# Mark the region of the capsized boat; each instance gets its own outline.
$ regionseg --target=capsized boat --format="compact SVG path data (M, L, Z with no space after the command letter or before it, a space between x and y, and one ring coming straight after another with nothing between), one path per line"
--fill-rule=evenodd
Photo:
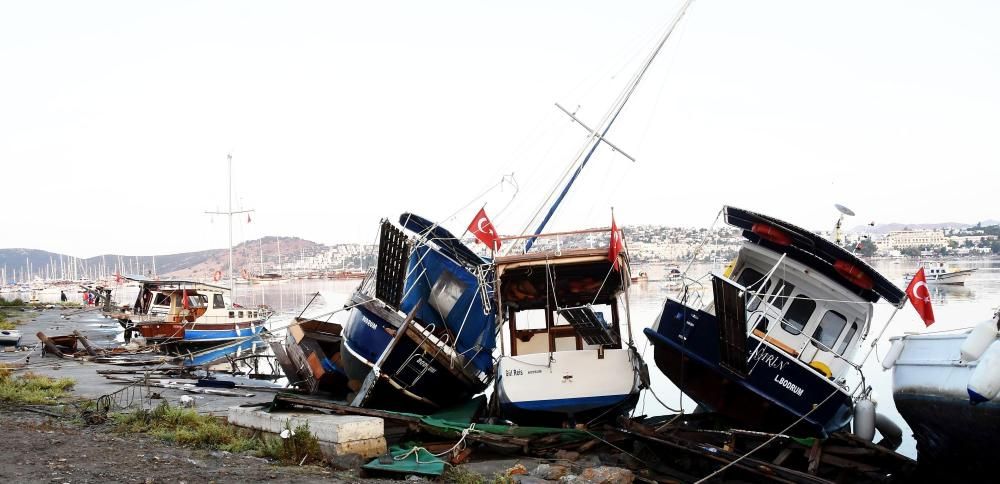
M954 331L904 335L891 338L892 344L882 363L883 367L893 371L893 397L897 410L910 426L917 444L918 462L926 468L943 468L949 475L958 470L970 475L992 472L996 446L1000 441L1000 349L999 317L995 315L992 319L983 321L973 327Z
M557 247L496 258L497 304L508 327L509 346L498 360L493 409L501 418L525 425L589 424L598 421L611 421L634 408L643 384L645 368L632 343L627 292L631 275L626 252L616 254L617 268L609 257L608 247L587 249ZM609 229L574 232L587 235L609 234ZM564 234L541 234L538 238L556 237Z
M797 432L825 435L843 428L852 420L853 399L847 384L848 373L859 368L853 359L871 324L873 304L883 298L898 309L904 301L904 293L871 267L837 245L813 233L771 217L728 206L722 209L725 222L741 230L745 239L736 258L723 274L711 274L712 299L702 305L691 290L681 290L679 298L668 297L653 327L643 330L654 347L654 358L659 369L698 405L752 428L779 431L794 423Z
M496 311L493 302L492 264L475 253L448 231L417 215L406 213L400 216L399 227L385 220L381 223L377 267L364 279L347 303L350 311L343 329L341 347L342 364L352 387L359 388L351 404L384 409L427 412L461 403L486 389L494 375L493 351L495 347ZM402 228L415 235L411 240Z
M272 312L264 308L248 308L232 303L229 297L230 289L195 281L171 280L157 280L129 277L129 279L140 283L138 296L132 306L106 313L110 317L116 318L128 333L136 332L142 335L148 343L214 344L259 335L265 328L265 323Z

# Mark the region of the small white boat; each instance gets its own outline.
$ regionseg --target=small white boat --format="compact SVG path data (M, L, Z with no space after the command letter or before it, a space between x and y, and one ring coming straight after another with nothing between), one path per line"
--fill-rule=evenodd
M976 270L975 268L967 269L958 269L949 264L943 262L933 261L922 261L918 264L923 267L927 284L963 285L971 276ZM915 273L908 273L903 276L908 284Z
M0 346L16 346L19 344L21 337L21 332L17 330L0 330Z

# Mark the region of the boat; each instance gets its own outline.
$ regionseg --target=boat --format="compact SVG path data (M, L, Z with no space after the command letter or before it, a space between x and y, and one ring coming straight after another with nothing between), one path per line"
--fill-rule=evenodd
M492 269L488 261L476 254L450 232L415 214L403 213L397 226L387 220L381 221L377 265L361 282L346 304L350 309L342 334L342 365L352 387L357 388L351 404L391 410L428 412L465 402L488 387L494 376L493 353L495 347L496 313L493 297ZM413 234L412 240L403 229Z
M711 300L703 304L697 291L681 290L677 297L668 297L653 326L643 330L653 347L656 366L676 385L705 410L713 411L745 427L768 431L781 431L791 428L800 435L826 436L849 425L855 405L847 381L850 372L861 370L855 356L870 327L874 303L883 299L898 309L906 299L903 292L867 264L835 244L815 234L778 219L726 205L722 211L726 223L741 230L745 240L725 272L711 274Z
M949 285L964 285L976 270L975 268L965 269L958 269L944 262L936 261L920 261L918 266L923 267L925 279L928 284ZM906 283L913 279L914 273L908 273L903 276Z
M18 330L0 330L0 346L18 346L20 342L21 336L21 332Z
M627 292L630 280L629 264L626 253L616 254L617 265L610 259L608 247L593 249L558 248L503 256L495 259L497 283L497 306L508 328L508 346L498 361L493 403L498 417L521 425L568 426L614 420L634 408L642 387L644 363L632 344ZM611 233L609 229L574 232L594 235ZM537 235L541 238L563 234Z
M641 271L635 276L630 276L630 282L635 283L649 283L649 277L647 272Z
M976 391L975 382L985 376L997 381L999 375L996 356L1000 351L997 328L999 318L995 314L992 319L983 321L972 328L944 332L902 335L890 338L891 346L882 363L883 367L892 370L892 389L895 406L913 432L920 465L928 469L942 468L949 474L958 471L974 475L992 471L992 460L995 455L995 444L1000 445L1000 404L995 395L990 399ZM978 343L978 351L969 351L972 342Z
M133 305L123 308L115 308L104 314L117 320L126 330L126 334L138 333L146 339L147 343L216 344L254 336L261 333L271 312L263 308L246 308L231 302L229 288L194 281L174 280L153 280L130 276L125 279L139 283L139 293Z

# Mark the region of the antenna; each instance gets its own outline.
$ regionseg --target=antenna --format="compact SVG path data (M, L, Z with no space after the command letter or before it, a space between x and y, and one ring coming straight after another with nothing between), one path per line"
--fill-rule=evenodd
M845 216L855 216L855 212L843 205L839 204L834 204L834 206L841 214L836 223L834 233L835 243L840 245L842 241L841 232L842 223Z

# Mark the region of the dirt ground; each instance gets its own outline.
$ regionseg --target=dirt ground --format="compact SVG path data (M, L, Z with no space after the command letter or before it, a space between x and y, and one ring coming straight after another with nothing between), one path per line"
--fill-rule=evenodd
M258 457L223 452L181 448L144 435L120 435L111 431L106 425L86 426L25 411L0 408L0 482L15 483L215 483L263 482L270 481L296 483L331 482L376 482L357 478L356 471L342 471L316 466L278 466Z

